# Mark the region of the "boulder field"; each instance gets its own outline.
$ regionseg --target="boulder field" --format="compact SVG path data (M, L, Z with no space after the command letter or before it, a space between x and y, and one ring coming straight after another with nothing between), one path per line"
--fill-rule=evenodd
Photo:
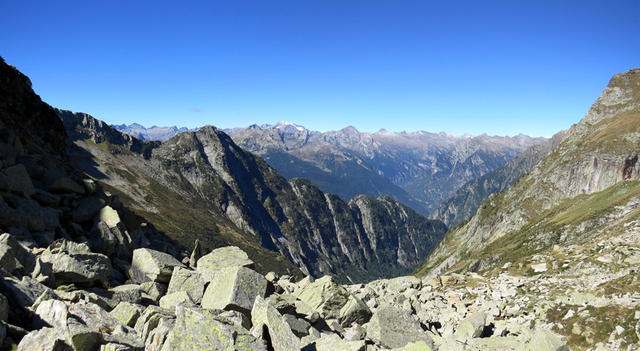
M507 299L513 299L516 294L515 287L504 286L499 290L471 299L472 286L477 286L475 293L482 293L483 284L467 284L481 278L474 274L445 276L421 280L412 276L373 281L367 284L341 285L331 275L315 279L309 276L297 281L286 275L279 276L273 272L263 275L253 270L254 264L245 252L236 247L222 247L205 254L192 263L187 257L181 261L168 254L148 248L133 249L126 273L129 278L121 285L109 287L110 260L105 255L93 252L85 245L62 239L56 240L45 249L29 249L18 242L9 234L2 234L0 261L11 262L12 272L3 269L0 296L0 336L7 345L16 344L19 351L41 350L46 351L71 350L85 351L182 350L426 350L567 350L565 339L547 329L531 327L531 320L505 308ZM48 268L27 275L23 269L37 265ZM18 315L21 325L14 324Z

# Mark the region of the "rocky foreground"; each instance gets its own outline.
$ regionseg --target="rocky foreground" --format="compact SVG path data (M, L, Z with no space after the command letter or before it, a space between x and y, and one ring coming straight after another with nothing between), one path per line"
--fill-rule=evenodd
M423 281L411 276L375 281L365 285L342 286L329 275L315 280L309 276L295 283L288 277L270 273L264 276L251 269L253 262L238 247L222 247L200 257L198 250L181 262L166 253L145 248L134 249L126 284L109 288L81 288L80 285L95 281L107 281L110 268L107 256L94 253L85 245L62 239L56 241L45 249L28 250L8 234L2 234L2 259L4 268L1 289L2 336L5 346L18 342L17 350L251 350L477 350L493 349L516 350L566 350L565 339L542 327L530 328L534 315L520 314L506 303L517 295L517 288L524 282L516 278L493 292L484 284L456 288L456 284L469 280L482 281L478 276L446 276ZM6 322L12 314L32 322L24 328ZM29 275L20 276L26 265L36 266ZM49 270L43 270L43 262L50 263ZM14 276L5 270L13 267ZM116 213L110 220L118 221Z

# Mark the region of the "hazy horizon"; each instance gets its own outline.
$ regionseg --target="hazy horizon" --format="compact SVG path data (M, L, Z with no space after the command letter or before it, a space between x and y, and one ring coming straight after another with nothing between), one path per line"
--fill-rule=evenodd
M362 133L377 133L385 131L396 133L407 133L409 134L421 132L435 134L442 134L442 133L458 137L476 137L482 135L487 135L491 137L498 136L514 137L518 135L523 135L535 138L549 138L553 135L546 136L542 135L531 135L524 133L518 133L510 135L506 135L490 134L485 132L477 134L466 133L462 134L453 133L448 131L422 130L393 130L383 127L381 127L375 130L362 130L352 125L347 125L340 128L324 130L317 130L311 129L299 123L291 121L279 121L271 123L259 124L255 123L251 125L239 126L220 126L210 123L203 122L203 124L192 127L174 124L175 125L144 125L138 122L126 123L110 123L111 125L116 126L124 125L128 127L134 124L139 125L146 129L155 128L170 128L174 127L179 129L186 128L190 130L196 129L211 125L222 130L238 129L247 128L253 125L257 125L260 127L275 126L281 123L287 123L302 127L312 132L318 132L322 133L336 131L352 127ZM97 115L92 117L100 119ZM81 111L72 111L75 112L83 112Z
M318 131L337 130L351 124L361 131L373 132L381 128L393 131L444 131L459 135L469 134L549 136L579 121L613 75L640 66L640 47L633 44L640 35L636 17L640 10L640 3L632 1L598 2L526 3L499 1L486 3L462 2L378 1L264 2L134 2L91 3L67 1L58 3L10 2L0 3L0 29L4 34L0 55L31 78L35 90L52 106L90 114L111 124L178 125L190 128L208 123L224 128L290 121Z

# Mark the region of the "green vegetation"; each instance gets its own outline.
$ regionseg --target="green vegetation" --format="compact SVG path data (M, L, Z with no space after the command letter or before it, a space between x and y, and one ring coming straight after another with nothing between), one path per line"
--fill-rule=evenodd
M558 243L558 238L566 231L568 226L574 226L584 222L605 218L607 214L614 210L616 206L626 204L631 197L640 196L640 181L628 181L617 184L603 191L566 200L557 206L530 220L529 224L518 230L493 242L477 254L476 258L499 257L494 263L495 268L507 262L521 262L536 253L548 252L554 244ZM588 237L581 237L584 242Z
M625 330L620 334L616 338L621 340L621 346L626 349L628 345L639 341L635 331L636 320L635 319L635 309L616 305L610 305L603 307L597 307L589 306L585 307L572 305L562 305L548 310L546 317L548 321L556 323L555 332L567 336L568 340L568 346L573 350L584 350L588 349L597 343L601 342L606 344L610 336L615 330L616 326L621 326ZM576 312L573 317L564 319L569 310Z

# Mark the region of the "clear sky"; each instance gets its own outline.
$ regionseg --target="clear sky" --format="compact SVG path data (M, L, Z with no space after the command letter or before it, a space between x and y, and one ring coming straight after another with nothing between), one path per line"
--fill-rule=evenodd
M547 136L578 121L601 92L612 75L640 65L640 1L405 1L401 0L183 1L56 1L0 0L0 55L31 78L35 90L47 102L56 107L85 112L113 124L138 122L144 125L175 125L191 127L212 124L221 127L243 126L288 120L316 130L330 130L352 125L365 132L378 129L508 135L520 133Z

